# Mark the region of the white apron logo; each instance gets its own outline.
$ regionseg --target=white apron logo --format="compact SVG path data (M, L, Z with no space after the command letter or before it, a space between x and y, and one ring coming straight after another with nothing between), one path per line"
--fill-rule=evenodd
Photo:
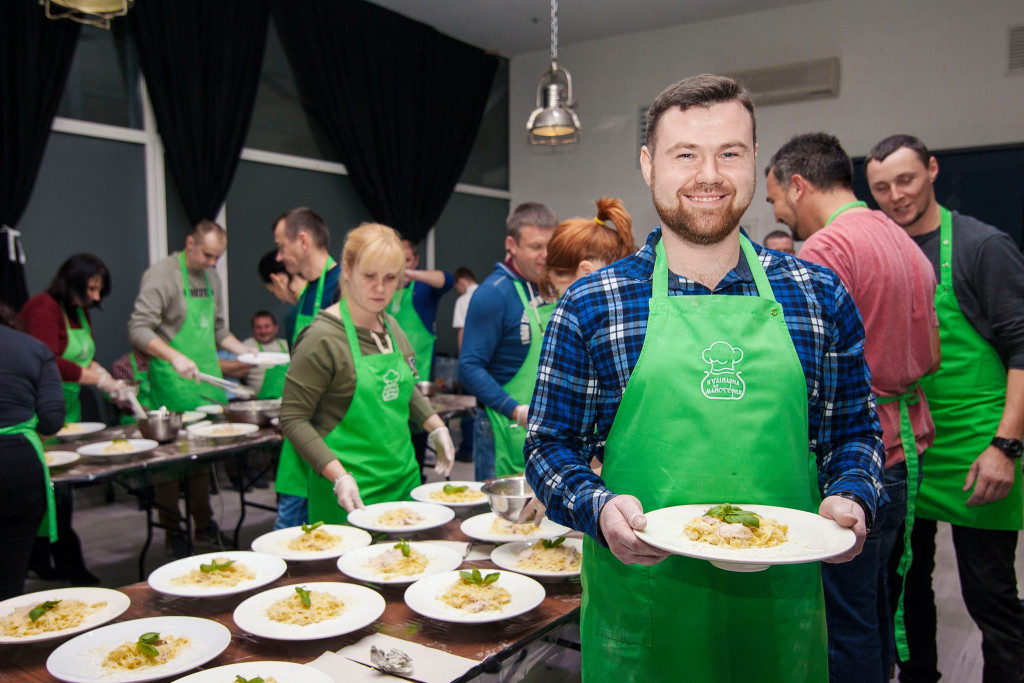
M396 370L392 368L387 371L382 378L384 382L384 388L382 392L382 400L386 402L394 400L399 397L399 387L398 383L400 375Z
M701 383L701 391L706 398L714 400L740 400L745 394L745 383L736 367L744 355L741 349L723 341L716 341L702 352L702 359L711 366L711 370L706 372Z

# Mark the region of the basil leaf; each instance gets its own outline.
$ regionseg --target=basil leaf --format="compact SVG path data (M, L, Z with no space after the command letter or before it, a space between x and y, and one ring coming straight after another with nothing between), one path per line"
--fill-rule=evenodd
M323 525L324 525L324 521L319 521L312 524L306 524L304 521L301 526L303 533L307 534L318 528Z
M735 511L724 516L724 521L728 523L739 523L749 527L758 528L760 527L760 521L756 514L746 511Z
M159 656L159 650L155 647L147 643L142 642L138 642L137 647L138 651L147 656L155 658Z
M258 677L247 679L240 675L236 675L235 683L266 683L262 677Z
M446 494L454 494L459 493L465 491L468 487L468 485L457 486L450 484L445 484L442 491Z
M500 577L500 573L495 572L490 574L483 578L482 585L489 585L496 582Z
M470 583L474 583L473 577L471 573L466 571L460 571L459 574L463 580Z
M300 597L302 604L307 608L311 606L310 592L301 587L296 586L295 589L296 592Z
M541 543L543 548L550 549L555 548L559 546L564 542L566 537L562 536L554 540L542 539Z
M159 640L160 638L159 634L155 632L148 632L139 637L138 641L144 643L153 643Z
M460 571L460 575L466 582L478 585L483 585L484 579L478 568L473 568L471 572Z
M44 615L44 614L58 605L62 600L58 600L54 601L46 601L29 611L29 617L32 622L34 622Z
M208 573L228 568L236 561L234 560L227 560L224 564L219 564L215 558L208 564L200 564L200 570L205 573Z
M400 541L393 546L395 549L399 549L404 557L410 557L411 553L411 548L408 542L404 539L400 539Z

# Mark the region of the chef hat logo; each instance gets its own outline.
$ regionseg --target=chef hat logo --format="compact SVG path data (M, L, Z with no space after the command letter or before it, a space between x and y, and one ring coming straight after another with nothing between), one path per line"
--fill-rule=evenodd
M387 401L396 400L399 396L399 389L398 382L400 375L397 370L391 368L382 377L385 385L382 394L382 400Z
M718 341L713 343L706 349L702 352L702 359L711 366L711 374L735 374L735 366L743 357L743 351L724 341Z

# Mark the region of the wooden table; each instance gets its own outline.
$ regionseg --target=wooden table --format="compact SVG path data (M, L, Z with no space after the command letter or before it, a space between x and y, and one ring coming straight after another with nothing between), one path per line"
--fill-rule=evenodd
M482 673L498 672L503 661L559 626L577 620L580 601L579 581L545 582L546 596L541 605L527 613L505 621L481 624L450 624L423 617L412 611L403 601L404 586L373 586L386 600L386 610L374 624L347 635L312 641L277 641L253 636L244 632L233 623L232 614L236 606L251 595L274 587L302 582L341 581L356 583L338 571L333 560L303 563L289 562L286 574L272 584L250 592L221 598L188 599L158 594L145 583L136 583L121 589L131 597L132 605L117 621L155 616L186 615L208 618L222 623L231 631L232 639L227 649L203 668L253 660L280 660L304 663L314 660L327 650L336 651L378 631L397 638L414 642L480 662L458 680L466 681ZM56 640L32 645L0 647L0 682L54 681L45 668L46 657L64 640ZM439 529L415 535L416 540L435 539L470 541L459 529L459 517ZM463 568L477 566L482 570L496 567L489 561L463 562Z

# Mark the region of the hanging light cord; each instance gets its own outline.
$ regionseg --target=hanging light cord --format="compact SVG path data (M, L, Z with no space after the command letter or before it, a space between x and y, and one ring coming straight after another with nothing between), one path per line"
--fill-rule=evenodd
M551 54L552 70L554 70L557 61L558 49L558 0L552 0L551 5L551 34L550 38L551 46Z

